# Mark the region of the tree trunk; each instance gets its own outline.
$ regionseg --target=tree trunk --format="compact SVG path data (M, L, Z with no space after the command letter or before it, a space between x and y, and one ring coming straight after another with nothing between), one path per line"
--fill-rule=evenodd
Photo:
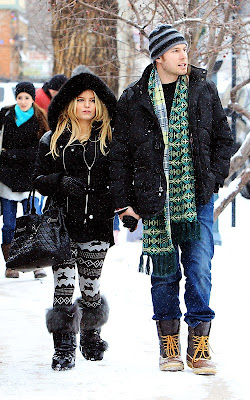
M116 34L117 24L117 20L111 20L103 19L101 13L86 9L81 5L76 2L69 2L65 0L57 1L52 2L52 36L54 51L54 63L53 74L63 73L70 78L73 69L78 65L83 64L105 81L110 88L117 94L118 88L118 81L119 65L117 55ZM114 13L118 10L117 1L109 0L89 0L85 3L90 3L100 8L110 6Z

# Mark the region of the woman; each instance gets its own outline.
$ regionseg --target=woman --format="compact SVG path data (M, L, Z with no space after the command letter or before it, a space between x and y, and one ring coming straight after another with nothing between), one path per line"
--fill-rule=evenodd
M0 169L0 189L1 205L3 217L2 238L2 250L5 261L7 261L11 242L14 236L14 232L16 223L17 203L21 201L24 212L26 211L27 201L32 181L32 177L39 141L42 136L48 129L48 125L44 111L34 103L35 97L35 88L33 84L29 82L21 82L16 85L15 94L17 104L7 107L2 108L0 112L0 126L2 130L1 140ZM7 268L4 275L8 278L19 278L19 272ZM43 270L38 270L35 273L35 278L47 276ZM35 201L37 209L39 209L38 199L36 197Z
M111 121L114 115L116 104L116 97L100 78L90 73L81 73L71 78L60 90L51 103L48 113L48 119L51 131L45 134L40 142L37 161L35 186L42 195L48 196L47 204L57 205L63 207L66 225L71 239L72 257L63 264L53 267L54 281L54 295L53 308L49 310L46 316L47 329L53 334L55 352L52 359L52 368L56 370L72 369L75 364L76 334L79 328L79 317L81 318L80 329L80 349L84 357L91 360L102 360L104 352L107 348L107 343L100 338L100 331L103 324L108 320L108 306L106 300L100 293L100 276L105 256L110 244L113 244L113 210L109 190L109 164L107 156L111 139ZM75 263L77 267L81 297L72 306L72 299L75 286Z

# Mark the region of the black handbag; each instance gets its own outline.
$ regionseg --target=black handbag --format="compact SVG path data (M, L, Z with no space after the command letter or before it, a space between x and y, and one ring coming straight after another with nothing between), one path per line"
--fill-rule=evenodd
M62 208L56 207L49 207L42 215L38 215L34 205L35 191L32 190L29 196L26 214L16 219L16 225L14 237L11 245L6 267L12 269L24 272L32 271L62 263L71 258L70 245L70 239L65 225L63 212Z

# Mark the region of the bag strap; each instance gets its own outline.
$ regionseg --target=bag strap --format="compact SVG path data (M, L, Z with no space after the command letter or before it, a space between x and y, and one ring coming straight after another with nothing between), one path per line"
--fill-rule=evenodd
M27 205L27 209L26 210L25 215L30 214L36 214L35 201L35 188L32 188L29 193Z
M2 151L3 136L4 130L4 125L3 123L2 128L0 132L0 155Z

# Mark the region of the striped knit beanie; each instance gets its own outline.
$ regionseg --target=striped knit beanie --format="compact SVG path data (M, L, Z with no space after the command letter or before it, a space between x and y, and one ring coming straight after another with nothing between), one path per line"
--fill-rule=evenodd
M150 58L154 61L172 47L177 44L184 44L188 45L183 35L179 32L172 26L167 24L160 24L156 26L156 27L149 35L149 44Z

